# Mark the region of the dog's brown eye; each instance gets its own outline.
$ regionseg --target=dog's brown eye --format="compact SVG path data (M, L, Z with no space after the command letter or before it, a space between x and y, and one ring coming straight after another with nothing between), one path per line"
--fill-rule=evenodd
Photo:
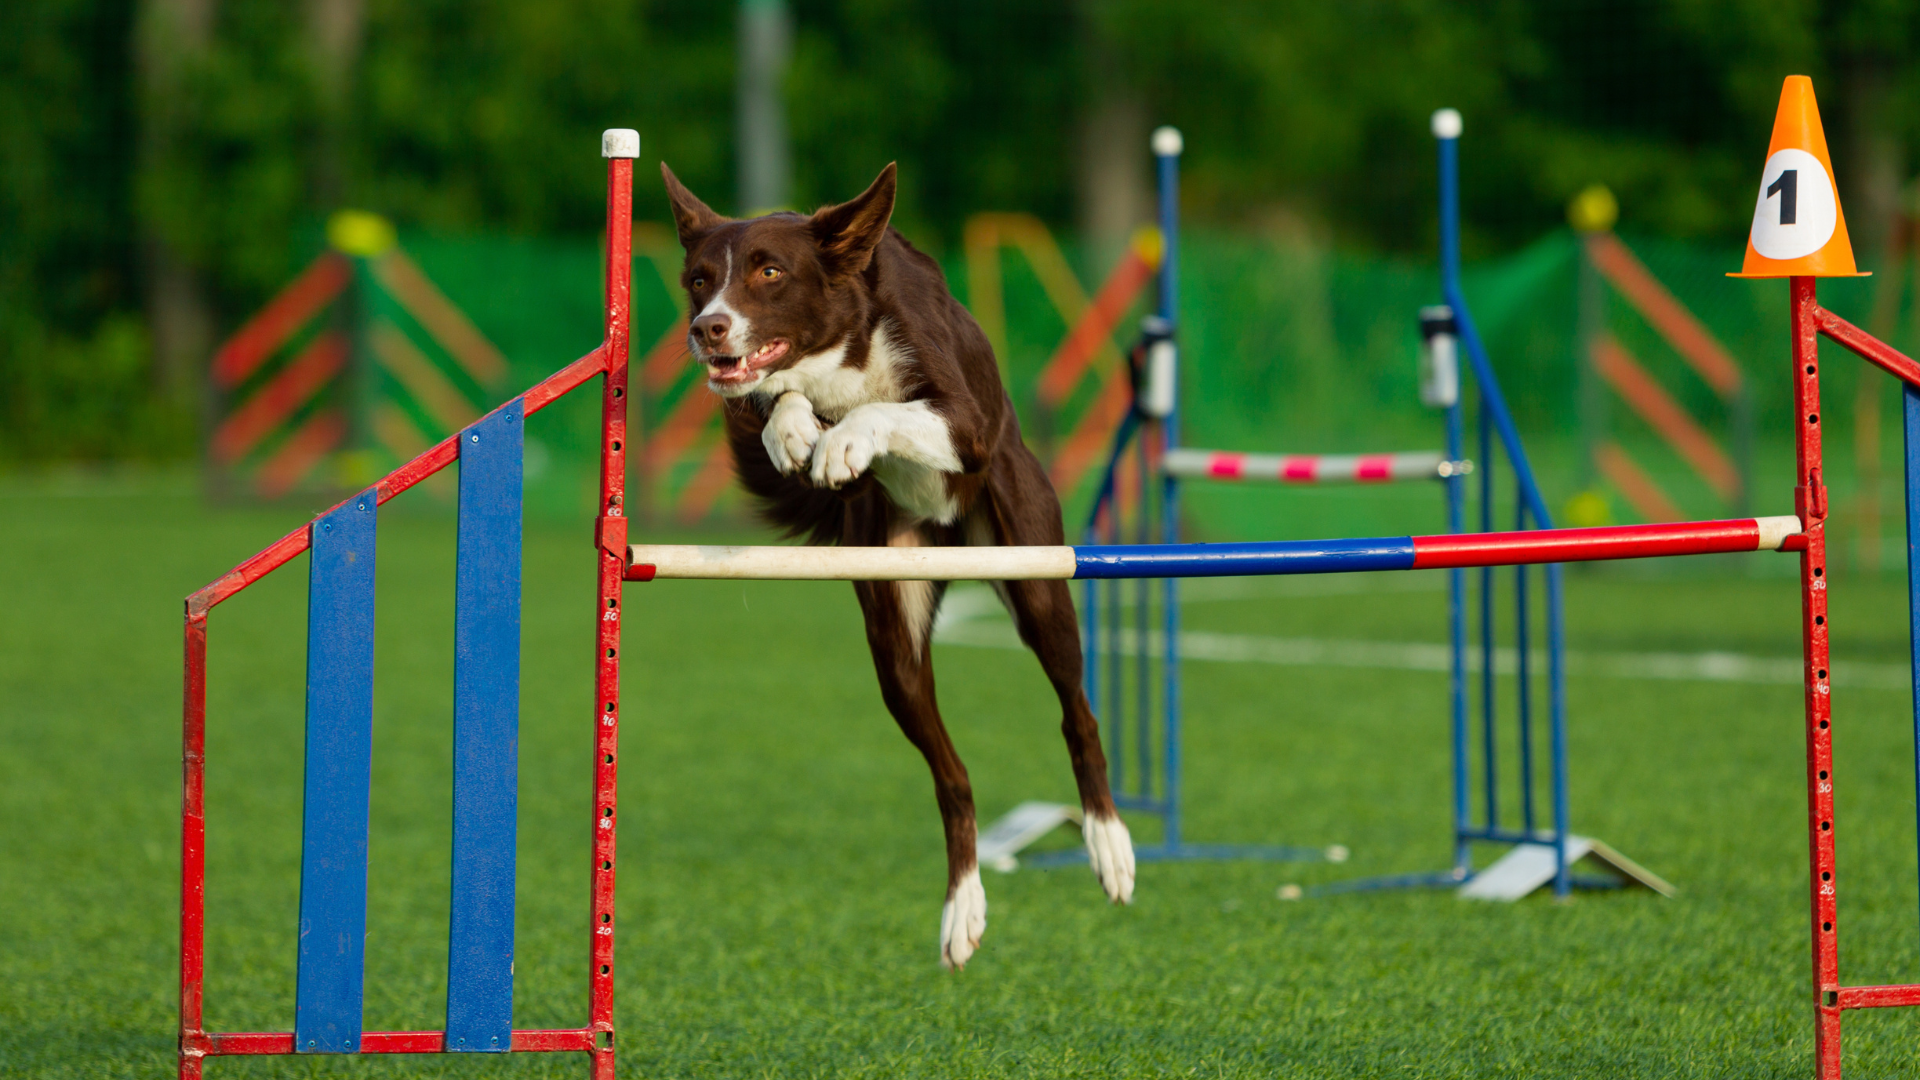
M707 283L705 278L701 277L695 277L691 283L691 288L696 290L704 288Z
M764 279L771 280L779 278L783 272L778 267L770 266L762 268L761 275Z

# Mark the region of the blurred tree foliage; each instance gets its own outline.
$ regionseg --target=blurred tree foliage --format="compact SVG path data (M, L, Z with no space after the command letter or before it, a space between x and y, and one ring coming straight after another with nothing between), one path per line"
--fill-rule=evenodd
M1508 251L1558 225L1567 196L1597 179L1620 193L1629 229L1736 244L1747 218L1746 194L1783 75L1806 72L1819 84L1844 186L1878 185L1851 217L1892 214L1920 119L1919 6L1902 0L1359 0L1219 0L1202 10L1173 0L984 0L967 6L896 0L791 0L798 35L787 89L797 200L806 206L853 195L890 159L902 162L901 222L932 248L953 242L967 213L1025 208L1065 227L1074 220L1076 131L1104 94L1125 94L1187 133L1186 206L1197 226L1300 229L1347 248L1419 255L1431 245L1431 110L1453 104L1467 115L1466 195L1470 253ZM152 393L141 237L168 244L198 275L213 326L227 331L295 269L325 212L320 187L414 227L591 235L602 220L602 175L589 156L602 127L631 124L644 132L639 214L664 217L656 163L662 158L721 209L733 198L733 6L621 0L367 0L341 139L323 138L310 25L297 6L206 0L214 34L163 89L134 78L135 29L159 0L39 0L0 5L0 440L0 458L166 456L191 449L191 408ZM136 170L129 150L162 117L171 127L165 147ZM319 146L345 156L320 170Z

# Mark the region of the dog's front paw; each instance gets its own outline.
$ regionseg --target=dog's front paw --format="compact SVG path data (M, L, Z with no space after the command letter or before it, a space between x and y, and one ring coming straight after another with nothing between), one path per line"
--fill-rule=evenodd
M838 489L866 472L875 458L887 452L887 443L890 428L881 412L861 407L850 412L840 422L822 434L812 454L811 477L815 486Z
M940 932L941 964L951 970L963 969L967 961L979 947L986 923L986 901L979 873L975 867L958 883L951 887L943 909Z
M1131 901L1135 880L1135 861L1129 831L1119 816L1105 817L1089 812L1084 817L1083 834L1093 870L1111 902L1125 905Z
M790 475L805 471L822 434L821 426L815 416L811 402L800 393L788 392L779 398L769 416L762 433L763 443L773 464L782 475Z

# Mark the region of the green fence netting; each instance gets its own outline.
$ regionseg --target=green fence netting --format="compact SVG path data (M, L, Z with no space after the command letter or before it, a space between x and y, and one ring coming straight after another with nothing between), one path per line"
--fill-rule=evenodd
M1234 450L1328 452L1438 448L1441 417L1418 404L1416 311L1438 299L1437 274L1431 263L1329 250L1312 244L1195 230L1186 236L1181 254L1182 388L1185 444ZM1468 267L1465 289L1551 505L1557 508L1591 482L1579 440L1577 299L1580 245L1572 233L1558 233L1516 253ZM593 347L600 335L598 247L594 243L411 235L402 246L508 357L522 387ZM1646 265L1726 346L1749 379L1756 417L1755 512L1790 513L1791 434L1785 283L1727 279L1740 252L1653 239L1627 238ZM1212 539L1432 532L1441 527L1439 492L1428 485L1310 489L1189 484L1185 515L1191 536ZM1009 346L1002 367L1029 439L1043 454L1097 389L1084 384L1055 416L1040 412L1033 382L1068 328L1020 257L1007 251L1001 264ZM561 403L530 426L528 498L534 512L586 513L592 504L596 401L591 396ZM1715 436L1730 445L1729 419L1719 399L1623 300L1609 297L1605 326ZM1617 403L1610 411L1610 431L1692 516L1722 516L1728 509L1650 429ZM1856 494L1852 412L1865 365L1846 361L1826 370L1829 482L1842 505ZM680 312L656 269L639 260L634 274L635 361ZM1863 326L1873 320L1875 289L1901 286L1886 277L1822 282L1822 302ZM1896 499L1898 395L1890 380L1883 381L1876 405L1884 430L1880 484ZM1912 346L1914 305L1905 296L1879 309L1881 328L1897 345ZM684 384L669 397L641 398L641 426L650 431L681 393L703 390ZM714 503L714 517L744 521L745 506L731 490ZM1064 246L1090 293L1102 277L1070 243ZM944 260L956 296L968 299L964 267L957 256ZM1087 500L1084 486L1067 494L1070 533ZM1618 498L1609 500L1618 521L1633 518Z

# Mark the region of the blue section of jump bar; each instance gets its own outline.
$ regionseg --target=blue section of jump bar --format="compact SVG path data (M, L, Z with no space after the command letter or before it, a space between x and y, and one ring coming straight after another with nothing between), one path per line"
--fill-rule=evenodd
M311 537L304 795L295 1026L295 1052L358 1053L362 1029L372 706L375 560L377 498L369 489L312 523Z
M453 836L446 1041L448 1052L505 1052L511 1049L517 809L517 764L522 546L522 403L516 400L460 433L456 587Z
M1152 578L1280 575L1413 569L1415 555L1412 537L1248 543L1080 546L1075 548L1076 578Z

